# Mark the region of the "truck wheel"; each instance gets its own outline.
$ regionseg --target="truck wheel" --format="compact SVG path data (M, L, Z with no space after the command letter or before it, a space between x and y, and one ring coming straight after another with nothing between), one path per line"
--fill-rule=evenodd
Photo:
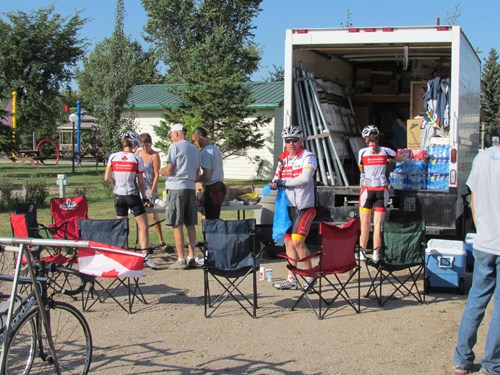
M463 278L462 277L459 281L459 286L458 290L459 294L464 295L466 292L465 283L465 279Z
M430 294L430 281L429 277L425 277L424 280L424 293L426 294Z

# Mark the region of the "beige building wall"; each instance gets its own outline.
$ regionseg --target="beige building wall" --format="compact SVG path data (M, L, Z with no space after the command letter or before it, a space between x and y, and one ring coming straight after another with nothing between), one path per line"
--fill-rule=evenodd
M257 109L256 116L261 115L273 118L262 130L264 135L265 143L263 149L251 149L247 152L249 157L239 157L225 158L224 163L225 179L251 180L252 179L271 179L275 169L277 158L282 149L281 132L283 125L283 108L258 110ZM158 140L158 136L154 132L153 126L160 125L161 114L161 110L150 110L146 111L136 110L136 117L135 121L137 126L136 130L139 133L147 132L151 134L154 143ZM166 155L160 154L162 161L165 160Z

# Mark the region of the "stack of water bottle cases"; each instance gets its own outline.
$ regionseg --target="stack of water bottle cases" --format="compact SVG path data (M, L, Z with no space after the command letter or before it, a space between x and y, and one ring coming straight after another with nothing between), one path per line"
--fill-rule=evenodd
M444 191L448 190L449 184L449 172L450 160L449 162L450 149L450 145L431 144L424 150L406 150L409 157L406 161L397 163L394 171L390 173L390 185L392 189L407 190L435 190Z

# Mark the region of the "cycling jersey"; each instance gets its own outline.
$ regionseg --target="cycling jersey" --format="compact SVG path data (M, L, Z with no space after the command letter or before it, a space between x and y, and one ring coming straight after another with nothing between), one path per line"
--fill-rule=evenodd
M112 169L114 176L115 184L113 192L117 195L140 195L139 189L136 180L137 173L144 173L144 167L142 158L132 152L124 151L120 151L110 155L108 160L107 167Z
M303 184L295 186L285 186L286 193L287 197L290 202L292 207L296 207L300 210L317 206L316 205L316 186L314 177L314 173L317 168L317 158L313 153L303 148L301 148L295 157L292 160L287 151L283 152L280 156L281 161L275 173L275 179L281 179L287 181L291 180L300 176L304 170L308 169L313 172L312 177Z
M383 190L389 185L385 174L386 170L386 166L388 159L395 157L396 153L389 148L381 147L378 154L374 154L372 147L367 147L359 150L359 165L364 167L364 172L365 176L362 184L369 190Z

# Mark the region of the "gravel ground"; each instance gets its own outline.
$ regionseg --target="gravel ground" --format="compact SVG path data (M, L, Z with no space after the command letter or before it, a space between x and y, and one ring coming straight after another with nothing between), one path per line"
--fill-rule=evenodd
M140 284L149 304L135 304L133 314L127 314L112 302L98 303L85 315L92 329L94 348L92 374L148 374L161 373L184 374L430 374L451 374L454 346L459 322L466 300L465 296L451 293L433 293L427 296L427 303L422 305L407 298L391 300L381 309L373 298L364 298L363 293L367 288L367 273L362 271L362 287L361 314L357 313L343 302L336 302L334 310L323 320L319 320L303 301L294 312L289 309L300 291L278 291L268 281L258 281L258 319L252 319L233 301L226 302L210 319L204 318L203 297L203 270L170 270L171 258L164 254L154 254L155 260L163 267L156 271L146 269ZM282 280L287 276L283 261L265 261L264 266L273 270L274 280ZM477 357L481 358L487 324L483 324L477 346ZM490 322L492 309L491 305L484 322Z

